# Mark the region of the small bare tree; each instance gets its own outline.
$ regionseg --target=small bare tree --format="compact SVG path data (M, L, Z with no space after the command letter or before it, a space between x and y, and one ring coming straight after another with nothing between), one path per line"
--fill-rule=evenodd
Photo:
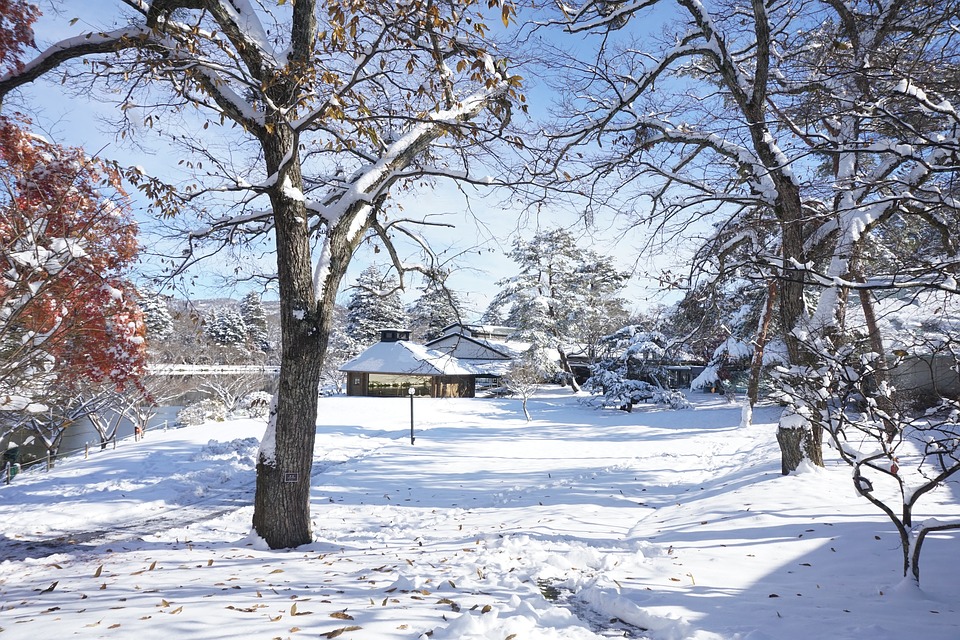
M960 473L960 402L955 397L937 394L935 400L925 408L911 406L909 396L897 392L892 382L905 376L897 373L906 358L917 358L926 352L929 340L920 336L909 344L903 341L911 336L901 334L895 358L888 360L872 348L869 337L849 341L839 348L821 338L807 345L809 349L819 351L822 366L811 373L822 390L829 390L824 419L830 439L841 459L852 467L855 491L887 515L898 531L903 555L903 574L920 583L920 555L925 538L933 532L960 529L960 521L945 522L936 518L918 520L915 515L920 499ZM931 399L934 394L932 380L915 382L931 388L924 396Z
M528 409L528 400L539 388L545 378L545 373L539 364L543 359L528 351L519 358L513 361L504 380L505 385L510 392L520 396L524 415L528 423L532 419Z

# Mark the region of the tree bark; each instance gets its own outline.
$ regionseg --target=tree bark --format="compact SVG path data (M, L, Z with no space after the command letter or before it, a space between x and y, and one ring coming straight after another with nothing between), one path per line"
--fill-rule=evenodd
M769 328L775 306L777 294L777 285L775 281L771 281L768 285L768 290L765 302L765 306L755 345L754 356L751 365L751 373L748 385L747 393L750 408L754 407L758 399L759 386L762 369L764 350L766 345Z
M781 470L783 475L788 475L797 469L805 459L818 466L823 466L822 451L822 430L817 428L787 427L781 425L777 431L777 438L781 451Z
M270 197L274 212L280 308L282 354L276 403L268 422L275 442L272 459L265 459L262 452L258 460L253 527L271 548L291 548L312 542L310 511L310 482L315 439L319 378L329 333L317 309L309 231L304 203L291 197L281 189L272 189ZM268 173L278 175L277 183L295 185L301 189L303 183L293 131L277 128L275 133L264 137L263 144Z

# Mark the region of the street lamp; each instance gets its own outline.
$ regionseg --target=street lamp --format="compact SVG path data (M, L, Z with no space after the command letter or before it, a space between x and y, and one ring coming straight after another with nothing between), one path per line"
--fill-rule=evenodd
M414 405L413 401L416 394L416 388L411 385L408 389L408 393L410 397L410 435L411 445L413 445L415 441L414 432Z

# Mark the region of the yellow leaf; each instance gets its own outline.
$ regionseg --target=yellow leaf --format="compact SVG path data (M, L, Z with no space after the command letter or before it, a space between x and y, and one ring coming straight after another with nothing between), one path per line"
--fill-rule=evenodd
M270 574L282 573L285 571L282 569L276 569L272 571L271 570Z
M103 565L100 565L93 576L94 578L98 578L102 575Z

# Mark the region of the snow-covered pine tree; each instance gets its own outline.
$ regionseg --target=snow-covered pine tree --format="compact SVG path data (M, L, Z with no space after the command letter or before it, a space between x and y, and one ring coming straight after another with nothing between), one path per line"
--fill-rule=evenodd
M240 302L240 313L246 326L247 336L252 345L265 352L271 348L268 337L268 327L266 313L260 295L255 292L248 292Z
M629 275L616 269L611 259L592 250L580 247L571 233L563 228L538 232L531 241L517 239L509 255L520 267L520 274L497 282L501 289L492 301L484 317L503 316L506 324L517 329L516 338L527 341L535 347L533 353L557 355L564 382L570 384L574 391L580 390L567 356L574 349L593 353L596 340L627 320L623 300L618 297ZM541 363L542 369L547 369L547 363Z
M214 311L207 323L206 333L210 340L221 346L242 346L246 344L248 331L242 316L238 310L221 308Z
M158 342L163 341L172 336L174 332L174 325L173 318L167 306L165 299L155 292L146 291L141 293L138 303L143 316L148 342Z
M391 273L384 274L377 265L371 264L363 270L357 279L353 293L347 306L347 317L346 334L354 343L353 350L357 352L379 341L381 329L390 328L405 328L408 321L400 293L400 284L396 276Z
M461 301L457 293L447 288L444 284L431 281L424 287L422 295L408 308L410 320L410 328L415 339L426 342L442 335L443 328L455 323L462 321L463 315L461 308Z

